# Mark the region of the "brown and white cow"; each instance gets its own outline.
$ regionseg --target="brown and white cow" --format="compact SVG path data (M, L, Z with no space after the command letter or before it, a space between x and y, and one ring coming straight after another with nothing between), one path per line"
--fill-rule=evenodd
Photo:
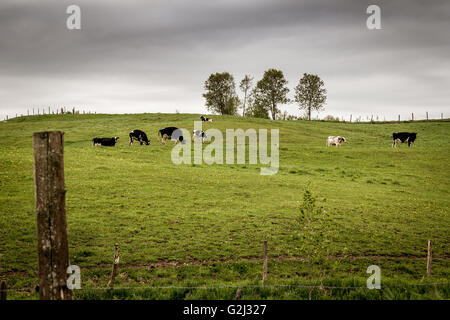
M347 140L345 137L339 136L329 136L327 140L327 146L337 145L335 146L338 147L343 143L348 141Z

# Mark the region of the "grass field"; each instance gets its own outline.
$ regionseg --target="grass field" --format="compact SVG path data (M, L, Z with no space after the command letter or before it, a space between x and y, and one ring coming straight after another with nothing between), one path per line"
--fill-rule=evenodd
M203 129L216 128L225 133L226 128L280 128L280 168L277 175L260 176L260 165L174 165L171 160L172 143L162 146L156 132L167 125L191 130L200 114L69 115L21 117L0 123L0 279L7 279L9 288L21 289L8 294L13 298L36 299L37 252L34 198L32 133L37 131L64 130L66 198L70 261L82 268L82 290L76 293L76 298L161 299L232 299L237 287L244 287L242 297L250 299L307 299L307 271L304 247L299 236L298 215L304 187L308 182L330 217L320 227L327 236L327 261L313 267L313 283L326 286L314 291L313 299L449 299L450 241L450 170L450 121L383 123L344 123L312 121L278 121L213 115L214 123L203 123ZM120 264L117 286L141 288L134 290L86 290L95 287L105 287L110 273L114 243L120 244ZM383 290L325 288L329 286L365 286L368 265L381 266ZM263 288L251 287L261 283L262 242L266 238L269 244L269 262L268 285L287 285ZM393 131L418 132L418 138L410 149L404 144L391 148ZM143 129L152 141L150 146L128 145L128 133L134 129ZM117 147L93 147L91 139L98 136L120 136ZM431 279L425 278L427 239L433 239L433 269ZM340 148L324 146L328 135L344 135L349 141ZM168 289L148 288L157 286L181 286L194 288ZM213 286L226 287L217 289L198 289ZM447 283L443 285L424 285L428 283Z

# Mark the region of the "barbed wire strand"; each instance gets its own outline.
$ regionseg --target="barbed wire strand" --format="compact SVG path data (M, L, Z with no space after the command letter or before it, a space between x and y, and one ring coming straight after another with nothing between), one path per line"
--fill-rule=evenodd
M338 286L314 285L314 286L290 284L282 284L278 285L241 285L243 286L235 285L213 286L156 286L134 287L91 287L72 290L75 291L90 291L101 290L105 291L124 290L158 290L163 289L186 290L200 290L228 289L263 288L285 288L289 287L311 289L309 288L320 289L368 289L368 286ZM381 289L385 289L415 286L441 286L450 285L449 281L440 283L424 283L412 284L390 285L389 286L381 285ZM4 291L29 292L35 289L25 288L9 288Z

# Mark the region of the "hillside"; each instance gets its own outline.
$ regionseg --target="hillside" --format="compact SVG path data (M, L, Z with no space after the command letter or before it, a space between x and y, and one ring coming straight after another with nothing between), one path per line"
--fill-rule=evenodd
M450 172L448 168L450 152L450 121L383 123L352 123L292 121L276 121L213 115L214 123L203 123L203 129L216 128L225 133L225 129L280 128L280 170L275 176L260 176L260 165L174 165L170 158L173 142L163 147L157 135L158 130L169 125L192 130L200 115L186 114L134 114L130 115L51 115L16 118L0 124L0 276L17 288L32 288L37 274L37 252L34 201L32 133L37 131L60 130L65 132L65 171L67 216L71 263L79 265L83 271L83 285L87 287L105 286L109 274L114 243L120 243L121 261L124 275L119 281L127 286L192 284L196 285L258 283L261 267L262 241L267 238L269 245L269 283L304 282L306 269L302 259L305 255L298 227L299 204L303 198L303 189L308 182L330 217L321 227L328 238L325 277L334 283L359 281L365 286L366 268L372 264L380 265L386 281L420 282L425 273L427 240L432 238L434 259L432 280L436 282L448 281L450 261L449 237L450 223ZM190 298L220 297L235 293L232 289L218 292L158 293L145 298ZM391 148L393 131L418 132L417 142L410 148L404 144ZM134 129L144 130L149 136L151 146L128 145L128 133ZM248 298L297 298L297 293L275 290L268 292L248 292ZM98 136L121 138L115 147L93 147L91 139ZM349 141L339 148L325 146L328 135L344 135ZM438 294L449 299L449 286ZM89 292L79 295L89 299Z

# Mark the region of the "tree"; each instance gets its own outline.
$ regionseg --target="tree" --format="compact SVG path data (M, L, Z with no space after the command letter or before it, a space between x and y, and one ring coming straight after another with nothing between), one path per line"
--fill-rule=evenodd
M207 80L205 81L204 88L207 92L202 95L206 100L205 104L208 110L212 112L218 113L224 115L234 115L237 111L237 107L239 103L239 99L236 93L234 79L232 75L227 72L211 74Z
M240 88L243 93L244 91L243 110L243 115L244 117L246 113L246 109L247 95L249 90L251 89L253 78L248 75L244 75L246 76L241 80L240 84Z
M248 108L246 109L245 116L250 117L260 118L269 119L269 114L267 109L257 102L256 102L254 98L253 99L254 94L253 92L249 97L248 100Z
M265 72L263 78L258 82L254 91L254 97L255 103L270 112L273 120L276 120L276 116L279 112L277 105L279 104L288 103L289 99L287 98L287 94L289 90L286 86L288 81L285 79L282 71L274 69L270 69Z
M326 102L326 95L327 91L324 87L324 83L318 75L304 73L303 77L300 79L299 83L295 88L295 101L299 104L299 108L306 110L308 116L308 120L311 120L311 111L314 110L319 111L324 109L324 105Z

